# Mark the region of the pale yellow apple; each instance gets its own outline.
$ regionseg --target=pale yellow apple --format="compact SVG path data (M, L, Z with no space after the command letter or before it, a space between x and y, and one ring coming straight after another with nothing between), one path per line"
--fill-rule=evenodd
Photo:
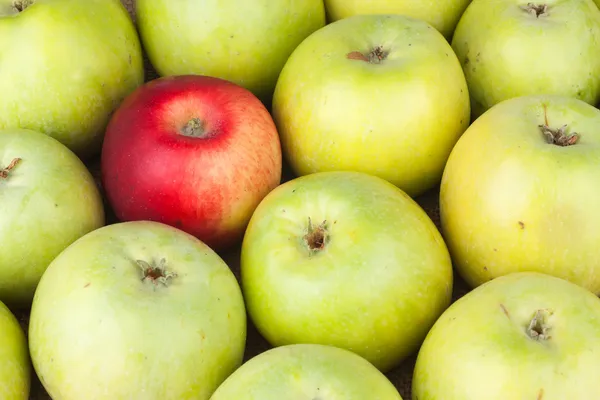
M600 110L580 100L565 96L525 96L504 101L491 108L471 125L456 145L448 161L441 184L440 209L443 234L452 256L454 267L472 287L485 282L510 273L531 271L544 273L569 280L600 295L600 210L598 206L600 195Z
M424 21L400 15L360 15L336 21L315 32L300 44L288 60L279 78L273 100L273 115L279 131L286 158L297 175L328 171L347 170L369 173L387 180L414 197L439 183L446 160L452 148L469 123L470 109L467 84L461 67L449 44L440 33Z
M457 24L451 44L463 67L469 88L473 120L492 106L504 100L525 95L552 94L574 97L595 105L600 101L600 11L592 0L548 0L533 2L522 0L476 0L470 4Z
M150 61L159 74L163 76L194 74L213 76L231 81L249 90L267 104L271 101L277 78L286 60L298 44L311 33L326 24L323 0L136 0L137 21L141 39Z
M405 15L421 19L431 24L445 36L450 38L462 14L472 0L325 0L325 4L327 12L328 20L334 21L354 15L367 14L398 14Z
M600 369L600 300L587 290L561 279L544 274L530 272L511 274L491 281L470 292L456 302L438 319L420 348L412 381L412 400L594 400L600 398L600 381L597 376Z

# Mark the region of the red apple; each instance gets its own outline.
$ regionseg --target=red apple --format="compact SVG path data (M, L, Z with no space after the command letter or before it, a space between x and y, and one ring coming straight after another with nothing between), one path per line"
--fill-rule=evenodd
M282 168L281 146L275 125L267 109L250 91L234 83L218 78L196 75L181 75L156 79L145 84L128 96L112 117L106 132L102 152L102 181L106 196L118 219L122 221L147 220L165 223L192 234L216 250L222 250L239 241L254 210L265 196L280 183Z

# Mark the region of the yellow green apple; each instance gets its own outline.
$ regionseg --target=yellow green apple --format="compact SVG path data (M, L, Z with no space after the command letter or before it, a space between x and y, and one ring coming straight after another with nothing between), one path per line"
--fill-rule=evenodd
M600 392L600 299L586 289L562 279L534 272L512 274L490 281L470 292L450 306L433 326L419 351L412 381L412 398L420 400L493 400L522 399L545 400L588 399L596 398Z
M58 400L104 399L119 400L208 400L217 387L242 363L246 338L246 314L242 294L236 278L225 262L203 242L176 228L152 221L134 221L109 225L87 234L71 245L54 260L43 276L34 297L29 326L30 353L36 373L50 397Z
M313 344L294 344L271 349L256 356L248 361L226 379L209 400L280 400L284 399L371 400L403 400L397 390L384 374L363 358L347 350L329 346Z
M45 270L55 257L78 238L104 225L105 217L102 198L91 174L76 155L55 139L42 133L23 129L6 129L0 132L0 300L12 308L28 308L33 298L36 287Z
M531 2L520 0L474 0L465 11L456 28L452 41L452 46L462 65L469 88L473 118L477 117L492 106L504 100L525 95L550 94L571 96L595 105L600 101L600 52L597 47L600 42L600 11L592 0L542 0Z
M241 281L249 314L260 333L274 346L302 343L330 345L350 350L366 359L383 372L389 371L417 349L430 327L450 302L453 283L452 267L447 249L435 225L419 205L401 190L381 178L360 172L340 171L316 173L288 181L265 196L253 215L244 237L241 252Z
M134 25L120 0L0 0L0 128L25 128L45 133L57 139L82 158L88 158L100 151L103 134L111 114L126 95L143 82L144 77L141 47Z
M554 95L534 95L505 100L490 109L472 124L454 148L445 169L440 189L440 208L442 231L457 270L471 286L477 286L491 279L514 272L535 271L549 274L574 282L600 295L600 259L597 254L600 241L600 211L597 206L600 192L600 111L583 101L571 97Z
M355 15L366 14L398 14L411 16L426 21L443 34L447 38L451 38L456 25L471 0L440 0L434 1L412 0L325 0L327 16L329 21L335 21Z
M160 75L206 75L231 81L249 90L264 102L269 104L279 74L288 57L303 39L326 23L323 0L179 0L175 3L171 0L136 0L137 21L141 38L150 61Z
M359 15L336 21L315 32L298 46L285 65L277 83L273 101L273 115L281 137L284 155L297 176L318 172L346 170L368 173L387 180L414 197L438 184L447 158L452 148L469 123L470 110L467 86L461 67L449 44L439 32L426 22L402 15Z
M29 400L30 398L32 369L29 354L28 346L25 334L15 316L8 308L5 304L0 301L0 398L3 400Z

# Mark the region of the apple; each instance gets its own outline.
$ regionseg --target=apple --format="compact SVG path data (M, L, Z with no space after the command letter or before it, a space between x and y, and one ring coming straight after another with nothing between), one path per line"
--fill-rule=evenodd
M224 381L211 398L211 400L272 400L291 399L402 400L401 396L389 380L375 367L363 358L350 351L334 347L314 344L296 344L274 348L260 354L249 360Z
M440 0L434 1L412 0L372 0L368 1L360 0L325 0L326 13L329 21L334 21L356 15L369 14L369 15L384 14L397 14L406 15L426 21L439 31L447 38L451 38L456 25L471 0Z
M469 88L473 118L477 118L490 107L504 100L527 95L550 94L571 96L595 105L600 99L600 53L597 46L600 41L600 11L592 0L575 0L569 1L549 0L534 2L519 0L475 0L468 7L458 23L452 41L452 46L462 65Z
M296 49L286 64L279 78L273 100L273 115L281 137L284 155L296 175L301 176L317 172L344 170L368 173L386 179L414 198L439 183L446 160L453 146L468 125L470 112L467 85L460 65L450 46L439 32L423 21L400 15L358 15L333 22L310 36Z
M535 271L559 277L574 282L600 295L600 260L597 255L600 241L600 211L597 206L597 200L600 196L600 130L600 110L578 99L555 95L535 95L509 99L493 107L472 124L454 148L445 169L440 190L440 212L442 232L453 259L455 268L470 286L474 287L494 278L514 272Z
M486 283L467 294L449 307L434 325L419 351L413 378L412 399L427 400L477 400L524 399L553 400L597 398L600 393L598 374L600 370L600 300L591 292L565 280L540 273L527 272L511 274Z
M0 128L24 128L42 132L57 139L82 158L89 158L98 153L106 125L112 112L127 94L143 82L144 76L141 46L135 27L128 13L119 0L0 0L0 58L3 64L0 79Z
M37 285L42 275L52 260L78 238L104 225L105 221L104 207L101 196L92 176L80 159L65 146L50 136L30 130L16 128L0 130L0 244L0 300L11 307L26 308L30 305Z
M366 359L383 372L389 371L417 349L435 320L450 303L453 283L451 261L446 247L434 223L417 203L398 188L381 178L360 172L334 171L313 174L291 180L281 185L264 198L253 215L246 231L241 250L241 281L249 315L262 336L274 346L302 343L310 343L335 346L352 351Z
M187 399L207 400L217 388L242 362L246 337L246 315L241 290L235 277L225 262L205 244L185 232L161 223L149 221L135 221L114 224L101 228L82 237L58 256L48 268L37 289L32 307L29 329L30 350L34 368L51 398L63 400L98 399L130 400Z
M0 302L0 338L0 398L3 400L28 400L30 394L32 373L27 341L24 332L16 318L4 303Z
M261 102L247 89L219 78L193 75L159 78L143 85L125 100L111 119L105 135L101 161L103 187L118 219L123 221L151 220L171 225L192 234L216 250L224 249L241 240L245 228L255 208L266 194L280 183L282 171L282 157L278 133L270 114Z
M323 0L279 0L274 2L270 0L178 0L176 7L171 0L136 0L137 23L144 47L153 66L161 76L195 74L212 76L233 82L249 90L264 102L269 104L280 71L292 51L310 34L326 24Z

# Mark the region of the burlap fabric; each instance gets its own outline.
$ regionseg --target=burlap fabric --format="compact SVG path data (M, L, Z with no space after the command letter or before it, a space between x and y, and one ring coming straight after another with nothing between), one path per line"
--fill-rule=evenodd
M411 400L411 386L412 374L416 355L412 356L400 366L386 375L398 389L404 400ZM249 320L246 354L246 360L270 348L269 344L260 336ZM434 189L416 200L424 209L439 228L438 190ZM239 249L221 255L239 279ZM34 376L31 398L33 400L51 400L35 376ZM464 283L459 278L455 276L454 295L454 301L466 293L467 289ZM89 164L89 168L100 186L100 173L98 160L94 160ZM121 0L130 13L135 22L135 0ZM146 58L146 80L155 79L157 75ZM18 316L25 330L27 329L28 315L24 313ZM107 223L117 222L107 205ZM292 178L286 167L284 174L286 180Z

